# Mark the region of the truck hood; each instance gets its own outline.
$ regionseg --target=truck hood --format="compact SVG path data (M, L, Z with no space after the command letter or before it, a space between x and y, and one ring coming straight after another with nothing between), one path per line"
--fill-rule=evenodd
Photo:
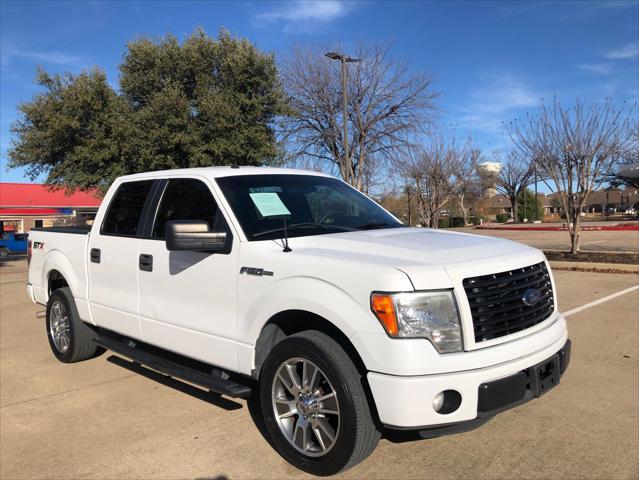
M290 239L291 247L298 253L342 260L348 262L361 262L394 267L406 273L416 289L432 288L435 284L444 289L442 273L446 274L449 287L460 280L460 275L464 277L500 272L543 261L545 257L541 251L519 243L497 238L425 228L411 228L407 227L338 233L312 237L301 237Z

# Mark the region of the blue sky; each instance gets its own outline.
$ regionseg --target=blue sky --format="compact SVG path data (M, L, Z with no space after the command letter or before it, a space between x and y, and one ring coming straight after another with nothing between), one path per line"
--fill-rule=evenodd
M172 33L182 38L199 25L214 36L222 25L235 34L248 38L263 50L285 54L293 43L320 42L338 42L346 49L355 42L393 41L393 53L409 62L412 69L432 74L442 95L438 101L441 123L473 136L484 151L506 147L507 140L501 131L501 124L534 109L540 98L550 99L556 94L563 102L572 102L578 97L588 101L600 100L608 96L616 102L635 101L639 98L639 1L551 1L529 2L514 1L384 2L297 1L287 2L160 1L127 2L121 1L55 2L15 1L1 0L0 5L0 176L3 181L27 181L20 170L6 170L6 152L11 144L10 125L17 117L16 103L28 100L39 90L33 83L35 68L38 64L51 72L77 72L97 65L106 70L110 83L117 87L118 69L127 41L143 35L156 36Z

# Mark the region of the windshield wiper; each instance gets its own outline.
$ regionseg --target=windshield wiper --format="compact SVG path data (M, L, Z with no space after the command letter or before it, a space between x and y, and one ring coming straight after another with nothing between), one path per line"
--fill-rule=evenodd
M341 231L352 231L356 229L354 228L334 225L305 222L306 223L299 223L288 225L286 226L286 230L290 230L298 228L314 228L329 229L333 229ZM256 233L251 236L255 238L270 234L277 233L286 231L284 227L278 228Z
M389 226L390 225L386 222L376 221L373 221L354 227L358 230L363 230L370 229L381 228Z

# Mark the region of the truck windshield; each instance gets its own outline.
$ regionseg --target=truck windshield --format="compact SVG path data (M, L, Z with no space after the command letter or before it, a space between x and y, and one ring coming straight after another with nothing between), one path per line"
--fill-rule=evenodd
M217 182L239 221L248 240L261 240L282 238L285 219L289 237L307 236L358 230L403 227L401 223L375 203L357 191L335 178L312 175L282 174L267 174L263 175L245 175L216 178Z

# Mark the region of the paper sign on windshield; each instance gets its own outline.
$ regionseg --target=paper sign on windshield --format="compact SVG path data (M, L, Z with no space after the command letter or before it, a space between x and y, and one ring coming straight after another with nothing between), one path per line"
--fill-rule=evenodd
M261 192L257 193L249 193L250 197L262 216L266 217L287 215L291 214L281 200L278 194L274 192Z

